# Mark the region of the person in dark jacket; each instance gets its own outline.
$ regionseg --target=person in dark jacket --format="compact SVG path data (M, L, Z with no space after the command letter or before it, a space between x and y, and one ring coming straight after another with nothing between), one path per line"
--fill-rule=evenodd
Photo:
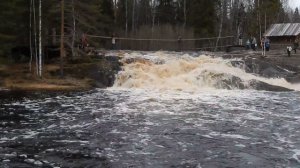
M299 46L299 41L297 37L294 42L293 51L294 49L295 55Z
M270 49L270 39L267 37L265 37L265 47L266 51L269 51Z

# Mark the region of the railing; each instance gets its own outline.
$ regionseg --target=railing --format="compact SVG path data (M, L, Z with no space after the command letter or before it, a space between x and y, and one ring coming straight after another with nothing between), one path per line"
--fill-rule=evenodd
M148 38L144 38L122 37L114 37L115 42L116 40L115 47L116 49L125 50L173 50L177 51L190 50L205 50L210 51L219 50L223 50L227 47L233 45L235 40L235 36L226 36L224 37L220 37L198 38L179 38L175 39L170 38L166 39ZM109 49L113 48L112 39L114 38L109 36L91 35L89 34L85 36L90 40L101 44L105 49ZM218 45L217 40L219 40Z

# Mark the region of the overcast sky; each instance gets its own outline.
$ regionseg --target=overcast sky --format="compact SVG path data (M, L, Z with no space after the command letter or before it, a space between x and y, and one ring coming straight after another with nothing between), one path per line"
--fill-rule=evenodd
M289 0L289 3L292 8L294 8L298 7L299 9L300 5L300 0Z

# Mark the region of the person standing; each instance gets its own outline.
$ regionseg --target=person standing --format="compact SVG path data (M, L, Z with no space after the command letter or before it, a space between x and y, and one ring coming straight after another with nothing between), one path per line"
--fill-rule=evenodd
M179 35L177 40L178 44L178 51L181 52L182 50L182 37L180 36Z
M261 43L261 48L264 49L265 49L265 37L262 37L261 41L260 45Z
M246 48L248 51L251 47L251 43L249 38L246 42Z
M291 55L292 47L291 46L287 46L287 49L288 57L292 56Z
M299 42L297 36L296 39L295 39L293 48L296 55L297 50L299 46Z
M260 45L261 43L262 52L262 56L265 56L266 46L265 47L266 38L264 37L262 37L261 41Z
M270 39L267 37L265 37L265 47L266 51L269 51L270 49Z
M116 39L114 34L113 33L111 40L112 46L112 50L115 50L116 48Z
M255 37L252 38L251 47L253 51L256 51L257 43L257 41Z
M239 36L239 45L243 45L243 40L242 33L240 33Z

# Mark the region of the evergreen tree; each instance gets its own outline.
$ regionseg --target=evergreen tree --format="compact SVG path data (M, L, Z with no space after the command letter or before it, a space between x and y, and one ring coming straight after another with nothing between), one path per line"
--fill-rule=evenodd
M300 16L298 7L297 7L294 12L293 17L292 19L293 23L300 23Z
M132 25L132 10L129 9L132 9L132 0L121 0L123 1L118 1L117 8L116 20L117 24L116 26L124 30L129 30L129 25Z
M199 37L207 37L214 36L215 34L215 22L216 18L215 7L215 1L199 0L190 0L188 1L187 10L188 11L187 18L187 24L195 29L195 34Z
M158 0L158 5L157 9L158 13L158 20L160 24L176 24L176 20L175 15L176 17L175 9L175 5L173 0Z
M140 0L138 4L138 14L139 12L138 17L139 15L138 20L138 27L142 25L151 25L151 13L150 0Z
M8 1L0 1L0 18L1 22L0 27L0 56L4 56L2 55L9 56L10 54L10 48L17 45L28 45L29 33L27 33L29 29L29 12L30 2L28 1L10 0Z

